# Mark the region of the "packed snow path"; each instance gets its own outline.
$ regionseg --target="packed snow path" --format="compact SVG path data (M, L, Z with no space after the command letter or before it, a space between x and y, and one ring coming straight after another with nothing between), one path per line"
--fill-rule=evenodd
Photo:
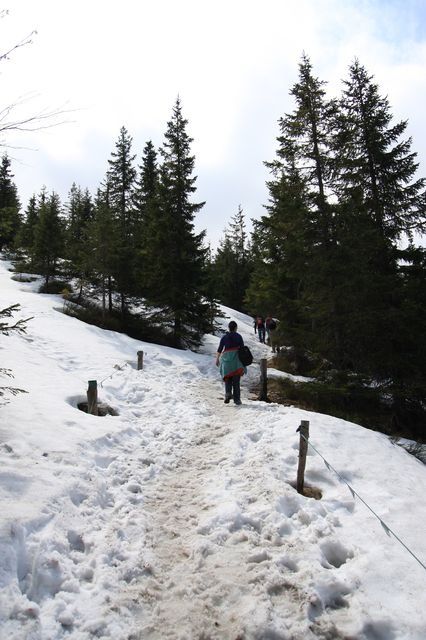
M381 435L331 417L255 401L248 391L259 370L253 365L242 385L243 406L223 405L223 389L213 360L218 337L207 337L202 355L145 344L83 324L60 313L63 304L58 297L34 295L30 285L15 284L3 271L1 283L5 304L21 302L23 317L34 316L26 336L11 336L2 342L2 366L13 368L16 384L29 391L1 408L0 445L2 513L0 547L0 640L158 640L308 640L312 639L423 640L425 628L416 594L422 594L424 574L324 465L310 450L305 479L322 490L323 498L318 501L298 495L292 485L296 477L300 419L311 420L311 437L326 457L418 552L424 550L424 531L414 524L425 521L425 467ZM118 416L94 417L77 410L89 379L103 380L99 398L117 410ZM267 348L254 342L249 318L231 312L258 359L267 354ZM144 370L136 371L136 352L144 348ZM381 482L377 482L377 468L381 468Z
M281 538L261 521L267 517L266 503L255 516L246 516L241 509L256 501L250 494L250 484L264 483L264 474L254 466L248 475L243 463L244 452L239 448L239 459L228 459L235 448L236 433L232 429L253 418L241 408L225 407L212 391L212 384L203 384L201 395L193 400L205 406L207 418L188 443L184 445L176 465L165 473L158 485L146 493L145 506L149 525L146 534L146 543L152 554L152 575L140 596L143 602L151 603L148 623L144 622L143 637L164 638L245 638L246 623L242 622L247 616L259 618L259 633L266 623L273 620L274 599L292 587L280 572L271 570L269 548L282 546ZM246 446L259 441L262 436L260 432L250 432ZM231 503L229 494L225 499L225 505L220 502L220 490L228 491L236 501ZM295 565L288 561L286 568L295 569ZM227 465L233 467L232 474L227 473ZM262 491L269 495L266 483ZM282 601L294 599L283 596ZM285 619L290 609L287 604ZM264 601L260 606L259 596Z

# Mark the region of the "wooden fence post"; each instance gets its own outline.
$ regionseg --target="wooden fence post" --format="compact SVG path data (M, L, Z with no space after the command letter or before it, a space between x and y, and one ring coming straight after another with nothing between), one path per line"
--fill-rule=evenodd
M142 351L138 351L137 354L138 359L137 364L137 370L139 370L143 369L143 356L144 352Z
M88 413L94 415L98 416L98 403L97 384L97 380L89 380L88 383L87 395L88 403Z
M260 391L259 395L258 400L263 401L267 401L267 359L263 358L260 362L260 367L261 371L260 378Z
M299 458L297 476L297 484L296 486L298 493L303 493L304 485L304 474L306 463L306 459L308 447L309 433L309 421L302 420L301 424L297 430L300 432L299 451Z

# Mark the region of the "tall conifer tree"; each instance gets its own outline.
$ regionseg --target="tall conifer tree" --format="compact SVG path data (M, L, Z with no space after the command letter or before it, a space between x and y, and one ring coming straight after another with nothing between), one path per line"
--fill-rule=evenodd
M88 226L92 219L93 215L93 206L90 194L88 190L84 190L79 186L73 183L70 190L68 200L65 207L67 215L66 242L66 253L70 262L72 274L82 279L87 267L87 248L86 243Z
M311 314L306 312L306 294L308 270L312 269L309 236L310 214L307 191L304 180L295 166L289 166L285 172L280 164L271 164L272 179L267 183L270 193L267 213L254 223L252 242L253 272L247 295L247 300L253 314L268 313L280 318L279 332L283 343L301 349L310 348L312 344L306 339L306 335L311 333Z
M149 282L155 281L156 261L152 261L152 254L150 257L150 242L157 232L156 228L158 224L160 203L159 202L159 171L157 153L150 139L145 145L138 177L136 181L133 199L135 211L134 217L135 221L134 239L135 249L135 293L143 295L147 294L149 290Z
M203 245L204 231L196 235L194 228L194 219L197 212L201 210L204 203L192 203L192 197L196 190L195 183L196 179L193 175L195 159L190 150L192 140L186 132L187 120L183 118L180 100L178 98L174 106L171 119L168 123L163 146L160 151L163 159L160 170L160 182L159 189L160 205L156 225L150 229L149 245L150 249L149 259L152 265L156 265L149 282L149 297L153 303L159 306L170 319L174 343L178 346L198 343L202 334L207 328L206 319L209 315L208 305L203 300L201 294L203 283L203 268L206 249Z
M119 223L118 227L119 237L118 241L117 266L115 277L116 285L121 297L121 309L123 316L125 312L125 296L132 291L134 283L134 271L133 267L134 253L134 217L133 194L135 185L136 171L134 164L135 156L132 152L132 139L125 127L121 127L115 150L111 155L107 177L109 188L109 203Z
M340 340L336 319L335 248L336 244L334 227L335 207L330 201L332 186L332 153L330 125L333 103L326 98L324 83L314 76L309 58L305 54L299 66L299 78L290 92L295 101L295 110L278 120L280 130L276 160L266 163L273 177L268 183L270 194L268 213L255 228L254 242L264 263L255 266L248 298L253 311L258 312L261 301L271 314L281 301L283 322L281 326L289 338L297 318L297 329L292 337L298 346L317 352L337 352ZM279 265L279 278L277 271L269 293L266 287L271 262Z
M94 205L94 216L88 228L88 254L91 258L91 270L100 283L102 294L102 314L104 319L107 311L111 313L113 309L113 277L117 270L119 231L119 222L115 216L110 203L108 182L101 185L97 192Z
M39 213L36 196L34 195L29 198L27 207L24 213L24 219L16 240L16 247L24 250L31 256L34 239L35 229L38 221Z
M62 255L63 249L63 223L61 219L61 203L58 195L54 192L48 197L44 188L40 194L39 203L39 214L34 236L33 254L34 260L45 279L45 288L48 292L49 280L57 273L58 258Z
M216 297L224 304L232 308L243 311L245 310L244 301L250 278L251 270L251 259L247 233L246 232L244 212L240 204L236 214L232 217L219 246L212 265L212 275L214 279Z
M398 243L401 238L412 238L413 232L423 230L426 219L425 180L414 178L418 167L411 149L411 139L401 140L407 126L406 120L393 124L388 98L380 96L378 86L357 59L349 69L349 77L344 83L344 89L337 114L335 145L335 186L339 201L339 245L348 283L343 298L346 303L346 317L341 330L346 332L345 343L348 360L357 368L383 378L393 377L400 368L401 357L406 349L400 338L404 332L402 326L407 320L402 307L403 295L400 273Z
M19 212L20 208L20 204L17 192L17 188L13 181L13 175L11 171L11 161L6 153L2 157L0 167L0 251L4 248L13 246L15 238L21 224L21 220Z

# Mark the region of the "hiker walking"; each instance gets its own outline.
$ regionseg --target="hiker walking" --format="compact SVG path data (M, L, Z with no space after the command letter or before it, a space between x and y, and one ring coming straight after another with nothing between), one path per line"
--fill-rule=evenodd
M237 323L231 320L228 325L229 331L221 338L216 355L216 364L220 369L220 373L225 383L225 397L224 401L227 405L233 397L235 405L241 405L240 388L240 378L246 372L238 356L238 349L245 344L242 337L237 331Z
M256 326L259 340L261 343L265 343L265 321L263 317L261 316L257 316L256 321Z
M268 344L272 345L271 340L271 331L273 331L276 327L276 322L270 315L266 317L265 322L265 326Z

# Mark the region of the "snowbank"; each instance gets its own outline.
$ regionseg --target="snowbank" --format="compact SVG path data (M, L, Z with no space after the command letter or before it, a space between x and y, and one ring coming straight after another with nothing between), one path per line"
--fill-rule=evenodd
M302 419L310 421L312 444L424 563L426 559L425 509L426 467L383 435L335 418L249 399L249 382L259 374L254 364L242 384L243 406L224 405L222 384L213 361L219 338L207 335L202 353L196 354L144 343L82 323L62 314L60 297L34 294L34 284L14 282L4 261L0 263L1 307L20 302L22 317L33 316L25 336L0 337L2 367L14 370L15 385L28 390L0 408L1 517L0 522L0 637L5 640L178 639L329 639L422 640L426 634L422 603L426 570L392 537L388 537L378 521L310 448L305 480L322 491L322 500L302 497L294 490L298 457L298 427ZM88 380L98 380L100 399L118 411L116 416L95 417L79 411L76 404L85 398ZM256 343L250 318L225 308L224 328L232 317L258 360L269 353L267 346ZM144 350L144 370L136 370L137 350Z

